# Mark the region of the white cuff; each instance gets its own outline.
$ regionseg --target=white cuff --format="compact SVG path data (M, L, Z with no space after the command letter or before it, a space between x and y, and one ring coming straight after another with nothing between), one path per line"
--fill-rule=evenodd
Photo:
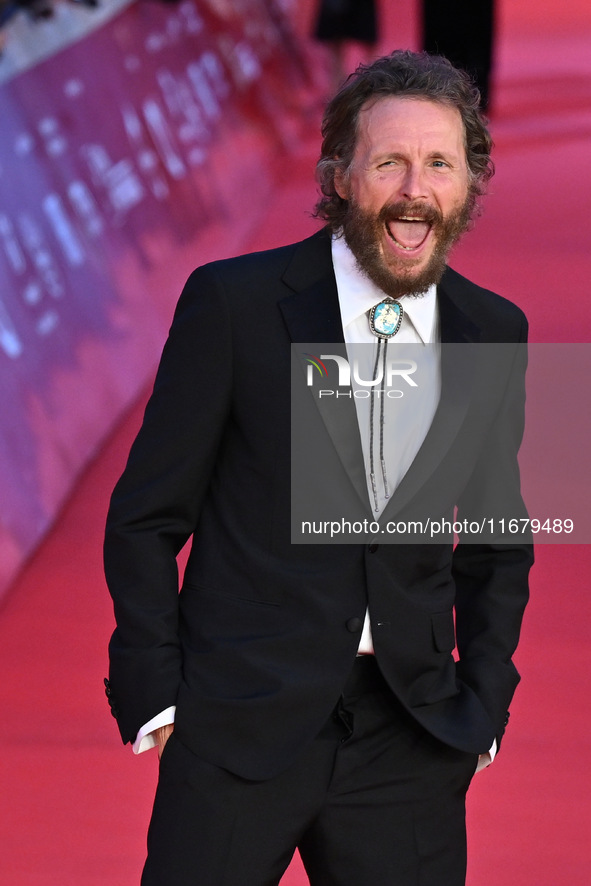
M491 764L495 758L497 751L497 743L495 738L489 751L485 753L480 755L476 769L476 773L481 771L491 765Z
M134 754L140 754L156 746L156 742L152 733L160 727L174 723L175 718L176 706L171 706L153 718L140 728L132 747Z

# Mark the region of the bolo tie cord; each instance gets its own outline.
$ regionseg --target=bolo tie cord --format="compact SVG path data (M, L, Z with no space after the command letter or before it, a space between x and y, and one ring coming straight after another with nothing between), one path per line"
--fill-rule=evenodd
M384 381L386 377L386 366L387 348L389 339L378 338L378 343L372 381L376 382L383 342L383 358L382 375L380 391L380 417L379 440L379 457L383 481L385 498L389 499L389 491L384 453L384 425L385 395ZM372 385L370 396L370 479L374 500L375 512L379 510L374 460L374 417L375 389L376 385Z
M380 411L380 450L379 454L384 490L384 495L386 500L390 497L384 454L384 436L385 392L386 364L388 341L399 331L402 321L404 312L401 304L392 297L388 296L370 310L368 319L371 332L377 337L378 343L370 396L370 481L373 494L375 511L379 512L379 508L374 459L374 427L375 389L378 376L378 371L383 342L383 362L380 392L381 396Z

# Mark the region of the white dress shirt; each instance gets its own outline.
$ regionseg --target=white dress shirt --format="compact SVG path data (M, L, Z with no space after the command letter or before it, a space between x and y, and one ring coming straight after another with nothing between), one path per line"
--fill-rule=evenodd
M401 299L403 318L398 332L388 343L388 359L409 357L419 363L418 372L412 376L418 380L417 388L403 391L404 397L384 400L384 456L390 496L412 463L429 430L439 401L441 387L439 333L436 287L432 286L423 297ZM376 357L377 339L370 329L368 315L370 309L384 299L384 293L357 267L356 260L343 237L332 240L332 256L345 341L350 365L356 358L360 369L359 378L371 380ZM374 497L370 477L370 398L356 398L355 403L365 464L370 503L374 506ZM378 505L374 516L378 518L388 503L379 462L378 441L381 403L376 400L374 410L374 458ZM360 654L374 653L368 612L366 614L359 649ZM360 388L352 381L353 388ZM416 360L420 348L420 360Z

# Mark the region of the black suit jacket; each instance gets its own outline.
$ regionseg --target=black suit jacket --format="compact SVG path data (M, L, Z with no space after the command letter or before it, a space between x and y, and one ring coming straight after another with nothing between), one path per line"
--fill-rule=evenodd
M365 610L369 604L377 660L392 689L415 718L443 741L469 752L484 752L502 735L508 706L519 678L511 660L518 639L532 557L528 543L451 544L381 544L379 538L347 545L290 544L290 342L342 342L343 337L328 235L324 230L299 244L203 266L192 273L180 299L144 421L110 505L105 546L106 573L118 623L110 644L110 702L124 741L133 741L140 726L170 705L177 704L176 733L195 753L252 780L267 778L285 768L321 728L339 696L356 656ZM491 491L502 485L514 517L522 516L516 457L522 430L524 368L521 348L512 347L510 360L488 378L486 391L469 382L458 401L447 400L446 384L430 434L387 509L387 516L409 517L433 482L464 514L484 513ZM437 292L443 342L524 342L527 323L519 308L447 270ZM179 596L176 555L192 534L192 545ZM454 662L454 606L459 662ZM354 482L345 463L341 482Z

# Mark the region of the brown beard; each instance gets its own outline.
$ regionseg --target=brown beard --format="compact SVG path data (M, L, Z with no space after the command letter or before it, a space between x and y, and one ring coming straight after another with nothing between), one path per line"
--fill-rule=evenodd
M453 245L468 228L474 204L474 198L470 195L460 207L445 218L435 207L404 201L385 205L377 215L363 211L354 200L350 200L347 213L343 222L343 232L346 242L356 258L358 267L367 276L386 294L394 298L424 295L431 285L439 283L445 269L448 255ZM380 239L384 232L388 221L404 216L418 215L430 224L436 239L435 247L427 265L423 270L413 273L413 260L409 259L408 270L397 274L387 266L381 252Z

